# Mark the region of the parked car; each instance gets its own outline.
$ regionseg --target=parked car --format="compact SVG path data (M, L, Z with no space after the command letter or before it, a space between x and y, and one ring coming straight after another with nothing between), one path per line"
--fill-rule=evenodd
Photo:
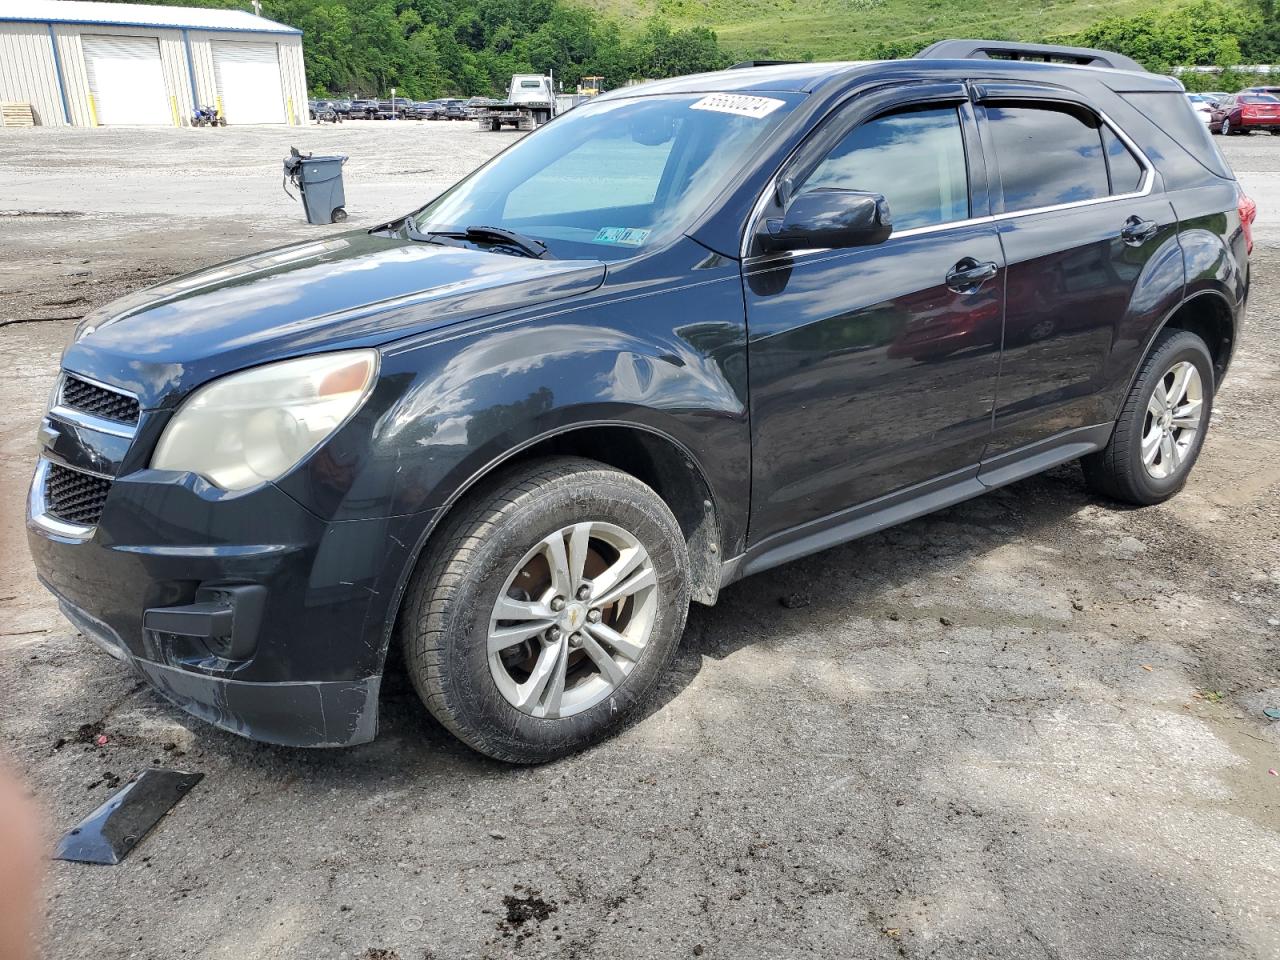
M333 109L338 113L341 118L346 119L350 116L352 109L352 101L348 99L332 100L331 102Z
M1231 95L1215 103L1212 109L1212 130L1223 135L1248 134L1258 129L1275 135L1280 134L1280 99L1269 94L1245 92Z
M429 109L424 115L425 119L436 120L467 119L467 114L462 101L455 98L442 98L429 102Z
M374 119L378 113L379 105L378 101L367 99L352 99L348 116L352 119Z
M436 114L440 109L440 105L438 101L421 101L414 104L415 110L420 119L430 120L437 119Z
M30 489L27 532L38 573L72 623L186 711L241 735L287 745L340 746L374 738L381 680L392 643L427 709L469 746L509 762L547 761L596 742L642 714L673 658L691 601L710 605L737 580L1080 458L1089 488L1126 504L1157 505L1183 488L1205 441L1215 392L1228 371L1248 290L1253 207L1175 82L1113 53L988 41L947 41L902 61L757 67L683 77L607 92L524 138L412 214L381 225L252 255L133 294L85 316L63 358ZM1071 58L1094 69L1008 58Z
M385 99L377 101L377 108L374 119L421 119L415 103L407 98L396 97L392 99Z
M443 108L443 118L449 120L465 120L470 118L467 108L462 100L454 98L450 98L440 101Z
M1212 113L1213 107L1216 101L1207 95L1201 94L1187 94L1188 100L1199 118L1207 125L1211 125L1213 121Z

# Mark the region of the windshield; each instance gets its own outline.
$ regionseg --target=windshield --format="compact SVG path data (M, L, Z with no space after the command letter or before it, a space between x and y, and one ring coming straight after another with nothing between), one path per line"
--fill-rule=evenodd
M1251 104L1265 104L1280 103L1280 101L1277 97L1266 94L1254 94L1250 95L1244 95L1239 98L1241 102Z
M421 232L462 231L469 226L501 227L544 242L555 257L618 260L660 243L684 230L715 196L728 176L801 99L800 94L772 93L766 95L710 94L671 95L588 102L524 139L413 215Z

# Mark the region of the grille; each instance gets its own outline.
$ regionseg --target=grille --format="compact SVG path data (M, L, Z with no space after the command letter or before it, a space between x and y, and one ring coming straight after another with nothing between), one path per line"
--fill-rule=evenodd
M139 418L139 403L134 397L100 387L67 373L62 387L61 400L66 405L100 417L124 423L135 424Z
M45 481L45 508L48 514L65 522L91 526L98 522L111 485L111 480L65 467L59 464L49 463Z

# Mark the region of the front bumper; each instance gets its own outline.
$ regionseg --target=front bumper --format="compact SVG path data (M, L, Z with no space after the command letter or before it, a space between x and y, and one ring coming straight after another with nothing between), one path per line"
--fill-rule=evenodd
M65 600L59 599L60 610L77 629L109 654L129 664L146 682L181 709L218 727L257 741L297 747L338 747L367 742L376 737L380 675L355 680L313 681L249 682L202 674L137 657L108 626Z
M376 735L378 694L390 627L415 545L432 516L427 514L335 522L323 521L272 484L231 497L193 476L142 470L113 478L98 522L90 528L67 528L46 514L41 491L42 462L28 502L28 543L41 581L56 596L64 613L79 630L137 671L152 686L184 710L229 731L258 740L293 746L340 746L368 741Z

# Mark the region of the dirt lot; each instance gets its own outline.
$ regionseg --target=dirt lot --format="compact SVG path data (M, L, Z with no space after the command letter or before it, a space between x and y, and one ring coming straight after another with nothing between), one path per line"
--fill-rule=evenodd
M98 304L157 279L242 252L320 233L279 190L278 162L289 146L347 154L350 225L375 224L459 176L512 137L474 132L469 125L377 123L314 131L0 131L0 321L0 348L9 375L0 381L0 741L46 809L51 837L73 825L111 791L104 779L156 765L205 772L205 780L120 867L51 864L44 949L49 958L316 958L606 957L1273 958L1280 956L1280 776L1280 725L1261 715L1280 698L1280 138L1231 139L1224 147L1262 210L1248 333L1215 411L1213 431L1188 490L1158 509L1127 510L1089 496L1075 466L733 586L716 609L694 608L678 661L653 714L619 738L575 759L535 769L508 769L468 753L432 723L404 683L389 683L378 741L346 752L297 752L254 744L185 718L73 632L34 580L21 519L38 420L74 319Z

